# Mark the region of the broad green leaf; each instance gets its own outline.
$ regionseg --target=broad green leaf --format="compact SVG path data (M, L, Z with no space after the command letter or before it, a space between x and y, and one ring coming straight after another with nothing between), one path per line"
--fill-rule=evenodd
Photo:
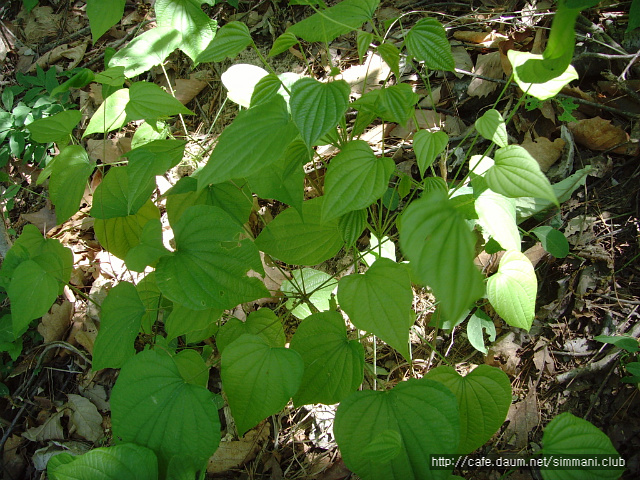
M297 352L283 347L272 347L261 336L245 334L226 347L222 355L221 364L221 376L224 390L239 434L243 435L262 420L280 411L298 390L303 375L304 365L303 360Z
M402 84L394 85L380 89L375 106L377 114L384 120L405 125L414 113L414 106L420 97L414 92L409 84L403 83Z
M381 43L377 48L378 53L385 62L389 67L396 77L396 80L400 78L399 64L400 62L400 52L396 46L392 44L388 43Z
M155 184L155 176L162 175L168 170L178 164L183 158L186 142L177 140L153 140L124 154L129 160L127 167L128 177L128 197L136 196L136 192L146 189L148 185Z
M171 253L164 247L162 235L162 225L159 219L150 219L144 226L140 235L140 243L129 250L125 257L125 262L128 268L137 272L143 272L147 266L153 267L162 256Z
M125 109L129 101L129 88L122 88L107 97L99 107L92 117L83 135L83 138L91 134L96 133L104 134L113 130L121 128L127 121L127 116Z
M487 280L487 298L496 311L509 325L526 330L530 330L535 314L535 302L537 290L537 278L533 266L528 258L518 250L508 250L501 258L497 272Z
M186 349L181 351L176 355L173 358L179 370L181 375L185 382L201 386L207 388L209 377L209 368L198 351L191 349Z
M374 35L372 33L363 31L362 29L357 31L356 41L359 59L359 63L362 63L364 58L368 51L374 39Z
M362 234L367 226L367 209L361 209L345 213L339 219L339 226L346 248L352 247Z
M299 390L293 399L296 406L316 403L323 403L328 405L337 403L356 390L362 382L364 371L364 347L356 340L348 340L346 326L344 320L340 314L334 311L316 313L306 318L298 327L291 340L290 348L298 352L304 361L304 372Z
M7 291L11 304L11 314L13 322L13 332L16 337L21 336L27 329L31 321L46 314L58 296L59 289L57 280L34 260L25 260L17 266L13 272L12 278Z
M112 167L107 173L100 184L94 192L92 208L90 212L91 216L97 219L109 219L117 217L124 217L128 215L135 215L138 211L149 199L155 187L155 177L148 177L146 182L140 185L136 190L132 191L129 187L129 166L124 167Z
M283 84L280 79L280 76L273 74L269 74L260 78L251 91L250 103L250 107L254 107L262 103L266 103L272 99L283 90ZM246 102L246 98L242 100Z
M22 233L5 256L0 273L0 278L3 286L7 289L16 268L25 260L33 260L52 276L61 286L69 282L73 266L73 253L56 239L45 239L36 226L28 223L23 229Z
M471 453L488 441L504 422L512 400L511 384L507 375L500 369L486 365L480 365L463 377L455 371L453 367L441 366L429 371L425 377L443 384L456 396L460 418L460 442L457 453L464 454Z
M55 207L56 219L57 223L61 224L77 212L80 206L89 177L94 170L95 164L89 158L84 148L78 145L69 145L63 149L53 162L49 185L49 192L50 198Z
M275 56L288 50L289 48L298 43L298 39L293 33L289 32L284 32L275 40L269 52L268 56L271 57Z
M221 75L221 80L223 84L228 91L227 95L229 99L245 108L249 108L252 104L251 100L258 85L263 78L269 76L268 72L264 69L258 66L247 64L234 64ZM273 80L273 76L268 79ZM263 104L268 102L259 102Z
M508 139L506 127L506 124L499 111L495 109L489 109L481 117L476 120L475 125L476 130L486 139L495 143L500 147L508 147Z
M200 337L213 329L211 327L216 324L224 311L220 309L193 310L180 305L174 305L173 309L165 322L165 329L167 333L167 340L172 340L182 335L186 335L188 340L187 343L197 343L213 335L207 335L201 338ZM215 329L217 332L217 324Z
M119 442L130 442L150 448L158 457L160 478L164 478L164 474L173 458L182 459L183 474L189 473L192 479L216 449L220 440L220 424L217 410L213 401L213 394L204 387L185 382L174 359L164 352L155 350L146 350L129 359L122 368L112 392L110 400L113 437Z
M312 78L303 78L294 83L291 91L290 104L292 118L306 144L310 147L325 134L337 126L340 119L346 111L348 106L350 90L349 84L344 80L322 83Z
M416 60L425 62L426 67L432 70L436 70L455 71L455 63L451 51L451 47L447 38L444 28L440 22L432 18L423 18L416 23L409 31L406 36L405 43L407 50Z
M348 33L361 27L363 23L371 19L379 4L379 0L344 0L338 4L315 14L295 24L286 30L309 42L319 42L326 43L330 42L339 36Z
M561 204L567 201L578 188L583 187L589 174L592 170L592 166L587 166L561 181L552 185L553 190L559 203ZM551 201L532 197L521 197L516 200L517 216L517 221L519 224L526 219L551 207L555 204Z
M155 140L165 140L169 134L169 129L166 124L160 121L158 121L153 123L143 122L136 130L131 140L131 146L132 150L142 146Z
M261 169L247 178L252 191L264 199L275 199L287 204L301 211L304 197L304 170L303 165L309 161L311 157L309 149L302 140L294 140L287 148L283 156L273 164Z
M188 208L173 226L176 248L174 253L160 258L156 270L156 278L159 288L166 297L176 303L195 310L202 310L214 308L225 309L233 308L238 304L270 296L269 292L258 278L246 276L250 269L265 275L258 251L249 239L239 240L243 231L242 226L233 220L229 215L219 208L206 205L199 205Z
M640 347L637 339L633 337L629 336L621 335L612 336L604 335L594 336L594 340L605 343L611 344L625 350L630 353L634 353L639 351Z
M236 56L249 45L253 42L248 27L243 23L236 21L231 21L219 29L214 38L204 51L199 54L194 63L220 62L228 58L232 58Z
M427 169L444 150L447 145L449 138L447 134L443 131L431 132L424 130L420 130L415 133L413 140L413 146L415 153L417 162L421 175L424 176Z
M92 370L96 371L106 368L121 368L127 360L135 355L134 343L140 330L142 318L145 313L145 307L141 301L135 286L127 282L121 282L109 291L101 306L100 317L100 329L94 345Z
M545 427L542 440L542 459L549 462L550 466L541 468L542 477L546 480L588 480L615 479L619 478L625 470L624 466L620 467L607 469L595 468L588 466L581 467L577 466L571 469L563 468L553 468L553 459L566 458L571 455L575 455L581 458L588 458L593 455L602 455L606 458L616 459L621 458L608 436L588 421L575 416L568 412L564 412L556 417Z
M99 73L94 74L94 81L103 85L114 87L121 87L125 84L124 67L118 66L108 68L104 71Z
M51 96L54 97L63 93L68 92L72 88L79 89L83 88L94 81L95 77L94 73L90 70L86 68L79 68L77 72L68 79L61 84L54 88L51 92Z
M410 204L403 214L400 221L400 247L411 262L416 276L432 289L445 314L448 319L458 319L484 292L480 273L472 262L475 256L475 237L468 227L466 222L442 190L436 188Z
M158 461L153 451L143 446L132 443L125 443L118 445L107 447L96 448L82 455L75 456L65 453L52 457L47 466L47 477L52 480L158 480ZM59 460L59 455L69 455L68 462Z
M410 380L398 383L390 392L366 390L356 392L341 402L336 413L334 431L345 465L359 477L365 479L406 480L434 479L443 480L450 478L451 470L431 470L430 456L444 452L457 452L460 430L456 397L440 383L428 379ZM397 435L400 435L400 448L397 448ZM373 450L383 453L374 456Z
M484 330L489 336L489 341L491 342L495 341L496 335L496 331L495 326L491 318L481 310L477 309L472 316L471 316L467 325L467 336L472 346L477 350L486 355L488 350L485 345L483 333Z
M153 334L153 326L159 319L164 320L165 316L165 309L170 309L174 305L162 296L155 279L155 272L151 272L137 282L136 289L140 299L145 308L145 312L142 317L141 324L141 333L149 335Z
M569 244L565 235L560 231L549 226L539 226L530 231L537 236L543 247L548 253L557 258L565 258L569 253Z
M182 36L180 31L171 27L159 26L141 34L134 39L125 47L119 50L109 61L108 67L124 67L124 75L128 78L133 78L149 70L154 66L162 64L170 54L180 46L182 42Z
M332 293L337 285L337 281L330 275L324 272L310 268L303 268L291 272L291 279L283 281L281 287L281 291L287 298L286 307L290 310L291 314L300 319L304 319L313 313L308 303L309 301L317 311L322 312L326 311L330 309L330 301Z
M255 241L256 246L262 251L286 263L294 265L316 265L334 256L342 247L344 242L336 219L325 222L321 221L324 196L303 202L301 215L295 208L289 208L281 213L265 227Z
M495 164L485 172L484 177L489 187L494 191L508 197L524 197L528 196L537 197L549 200L557 204L557 199L549 181L541 170L537 161L523 148L517 145L512 145L498 149L495 153L494 158Z
M540 100L546 100L555 96L568 84L572 81L578 79L578 73L572 65L568 64L563 71L557 72L553 72L553 77L543 83L531 83L522 79L519 74L520 68L534 61L531 65L544 66L544 59L542 55L533 54L529 52L524 52L513 50L509 50L507 54L509 61L513 67L514 79L522 91ZM550 73L545 71L547 67L543 67L542 71L533 73L530 77L538 79L546 78Z
M237 223L242 224L247 222L253 207L253 198L245 182L241 180L232 180L209 186L197 192L197 180L188 176L180 180L189 189L194 189L186 193L170 194L167 199L167 213L171 224L175 224L187 208L196 205L207 205L219 207L231 216Z
M516 214L515 201L491 190L487 189L480 194L476 199L474 205L478 218L478 222L485 233L499 243L502 248L506 250L521 250L521 241L519 231L516 222Z
M281 321L272 310L263 308L251 313L244 322L234 317L231 318L221 326L216 337L216 345L221 354L232 343L243 335L248 334L259 336L271 347L284 347L286 341L284 332Z
M280 96L276 96L272 101L241 112L232 123L220 136L213 152L198 176L198 188L202 189L209 184L221 183L229 179L249 176L258 170L274 163L282 156L286 148L295 138L297 134L297 129L291 120L284 99Z
M141 119L148 121L152 121L158 118L163 118L178 114L193 114L193 112L187 108L179 101L156 84L148 82L134 82L129 89L130 94L130 98L125 110L127 115L127 119L131 121Z
M335 219L350 211L366 208L383 195L388 187L389 180L395 165L390 157L377 158L368 143L362 140L355 140L345 145L339 154L332 159L327 170L325 182L325 193L322 211L322 220L326 221Z
M94 224L94 230L96 237L102 246L112 254L121 259L125 259L129 250L139 244L144 226L151 220L160 218L160 213L158 209L151 201L147 201L135 214L104 219L96 218Z
M199 54L204 51L214 37L216 32L217 22L211 19L201 10L201 5L205 0L157 0L155 3L155 9L158 27L171 27L181 33L181 38L179 47L191 60L195 62Z
M338 290L338 299L342 309L347 313L351 321L357 328L374 334L401 353L406 359L410 359L409 350L409 329L416 319L412 310L413 294L409 272L405 267L385 258L380 258L363 274L352 274L344 277L339 281Z
M93 44L105 33L112 27L118 23L123 16L125 4L125 0L87 0L86 13L89 20Z
M38 119L25 126L29 131L32 140L40 143L59 142L68 140L74 129L80 121L82 117L82 113L78 110L66 110L45 118Z

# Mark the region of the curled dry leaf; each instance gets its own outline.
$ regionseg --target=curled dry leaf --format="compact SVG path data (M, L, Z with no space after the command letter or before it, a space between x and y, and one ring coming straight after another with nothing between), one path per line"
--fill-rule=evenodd
M620 145L628 141L629 137L626 132L619 127L611 124L611 120L606 120L598 117L571 122L568 126L577 143L587 148L597 151L604 151L619 146L612 151L615 153L628 154L626 145Z
M75 428L77 434L83 438L94 443L98 441L104 434L102 426L102 417L97 408L90 400L82 396L75 394L68 394L68 401L67 406L70 408L69 419L71 423Z
M64 439L64 431L61 423L61 419L64 414L64 410L63 410L48 417L43 424L38 426L27 429L22 435L26 438L31 441L44 442L55 439L60 440Z
M542 171L546 172L561 156L566 143L563 139L559 138L555 139L552 143L547 137L539 137L532 141L529 137L520 145L528 151L531 155L539 164Z

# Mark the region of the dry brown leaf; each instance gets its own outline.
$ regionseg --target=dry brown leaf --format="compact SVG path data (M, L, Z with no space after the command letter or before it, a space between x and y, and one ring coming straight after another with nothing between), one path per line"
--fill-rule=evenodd
M4 473L8 479L12 479L25 478L24 473L27 463L26 456L21 455L18 449L27 441L19 435L11 435L6 441L2 452L3 468Z
M507 375L515 375L517 367L519 363L519 357L517 353L521 346L514 342L515 338L515 332L509 332L491 345L485 359L485 363L502 369Z
M598 116L593 118L581 120L569 123L568 127L574 136L576 142L581 145L592 150L599 151L609 150L619 144L627 142L629 138L626 132L619 127L611 124L611 120L605 120ZM614 153L627 153L627 148L624 144L613 150Z
M396 124L384 123L375 126L371 129L365 132L360 138L360 139L365 141L374 146L379 145L388 137L391 132L396 126Z
M209 460L206 473L213 474L225 472L231 469L239 467L254 459L256 454L261 449L264 443L269 438L269 429L267 424L263 422L260 425L246 433L240 440L224 441L220 442L219 446L215 453Z
M63 410L48 417L43 424L38 426L27 429L22 435L26 438L31 441L43 442L54 439L60 440L64 439L64 434L61 419L64 414L64 410Z
M440 128L444 119L444 115L429 109L415 109L415 117L418 123L418 129L429 129ZM406 138L417 130L413 117L408 121L406 126L399 125L392 130L389 134L395 137L402 138Z
M491 78L502 79L503 75L503 70L500 58L500 52L497 51L483 55L479 55L476 61L476 66L474 70L476 74ZM499 83L475 77L471 81L467 90L469 96L484 97L495 91Z
M21 214L21 218L34 225L40 230L43 234L47 232L57 225L57 222L54 210L52 209L50 205L46 205L38 211L30 213L25 213Z
M466 42L477 44L489 48L493 48L497 47L498 43L507 40L509 37L495 31L489 32L459 31L456 31L453 35L455 39Z
M71 60L71 62L65 65L65 69L72 69L83 59L88 43L84 42L71 47L66 44L60 45L42 55L27 71L32 73L36 71L37 65L44 69L54 64L64 58Z
M207 82L192 77L188 79L176 79L174 91L176 99L178 99L181 103L185 105L195 98L207 85Z
M72 331L72 337L68 341L73 344L75 342L83 347L88 352L92 354L94 344L98 333L98 329L92 319L86 316L81 322L74 322L74 331Z
M90 158L94 161L100 161L106 164L111 164L117 162L122 161L121 156L131 150L131 138L125 137L114 138L95 140L90 138L87 142L87 152Z
M102 426L102 417L97 408L90 400L82 396L75 394L68 394L68 400L67 405L71 411L69 415L70 424L74 427L77 434L83 438L94 443L98 441L104 434Z
M517 450L522 450L528 446L528 435L540 424L540 413L537 398L536 389L530 384L526 397L520 402L511 404L506 420L510 422L505 431L504 436L511 445L514 445Z
M58 38L61 19L61 15L53 13L53 8L48 6L35 6L28 14L24 9L18 16L19 20L24 21L24 26L23 30L26 44L36 44L44 42L47 37Z
M362 65L355 65L347 69L341 74L341 78L347 82L351 87L351 92L357 96L380 87L381 83L390 75L391 71L390 67L385 63L379 55L374 53L368 55Z
M533 141L529 138L525 139L521 145L524 149L528 151L531 155L538 163L543 172L547 172L552 165L556 163L561 156L566 143L563 139L559 138L555 139L552 143L547 137L538 137Z
M65 299L62 304L54 304L49 312L43 316L41 321L36 330L43 336L45 343L64 339L67 330L71 324L71 319L73 312L73 306L69 301Z
M454 59L456 68L469 72L473 70L473 62L466 48L462 46L456 46L452 48L452 55ZM458 78L462 78L463 74L455 73Z

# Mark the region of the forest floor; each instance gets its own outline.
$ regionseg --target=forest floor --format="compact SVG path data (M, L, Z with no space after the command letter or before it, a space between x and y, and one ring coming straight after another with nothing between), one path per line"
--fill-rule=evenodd
M530 150L554 183L590 165L584 184L555 213L521 224L524 231L549 223L562 231L570 243L570 254L563 259L544 254L533 239L526 245L535 261L538 280L537 316L529 333L497 324L497 337L485 356L470 345L463 330L439 331L437 342L441 353L461 367L485 363L502 368L512 380L513 402L504 426L479 452L531 452L539 448L543 427L557 414L568 411L593 423L608 435L629 466L624 478L640 478L640 394L624 366L639 355L593 339L598 335L627 335L640 338L640 122L640 66L632 55L640 51L640 33L626 31L630 2L603 2L607 7L589 9L579 18L574 65L581 77L555 99L520 107L508 127L510 140ZM103 442L110 426L108 397L116 377L113 370L95 376L77 353L89 355L96 335L95 311L71 291L31 332L15 358L1 352L0 379L12 393L27 383L30 387L19 397L9 394L0 399L0 430L2 434L2 479L45 478L42 469L50 455L62 448L78 452ZM551 2L483 1L434 3L426 1L382 0L378 20L391 19L416 9L445 23L460 72L432 78L436 109L423 108L424 127L437 123L459 142L479 115L491 107L505 84L505 52L515 44L541 48L549 32ZM16 84L16 72L37 76L37 65L60 72L83 66L101 71L105 49L128 42L144 21L153 21L153 8L140 1L127 3L124 20L93 45L83 2L43 0L27 15L20 1L10 0L0 7L0 89ZM301 479L336 480L353 477L342 462L330 429L333 407L302 407L273 419L280 427L274 430L270 420L241 439L223 442L208 473L213 477L235 479ZM75 263L73 283L97 299L125 267L101 248L84 216L75 217L63 227L56 227L51 205L35 182L39 168L14 158L1 169L2 203L8 234L16 234L28 221L74 250ZM192 68L187 58L175 52L165 67L176 93L197 115L188 117L186 127L193 136L216 136L236 112L223 104L226 95L219 78L231 63L260 63L248 52L231 62ZM240 1L238 10L227 3L204 6L207 13L222 24L235 19L247 23L257 45L267 52L277 35L310 13L303 7L289 7L286 1ZM381 148L392 147L397 165L417 170L411 146L411 128L386 124L367 133L367 141ZM303 71L305 58L319 77L324 76L327 53L322 45L306 45L303 53L295 47L271 60L276 72ZM82 401L77 397L88 398L102 414L102 422L94 427L94 441L80 435L59 405ZM354 35L346 35L331 43L328 53L347 77L361 75ZM131 144L126 134L87 142L87 149L99 163L113 163ZM406 369L389 351L377 351L378 382L397 383ZM465 478L540 479L539 473L527 470L507 472L490 471L456 472ZM90 86L72 96L72 101L89 112L97 107L97 92ZM496 108L504 111L521 95L513 86ZM398 80L420 87L420 78L408 70ZM147 80L167 85L161 69L150 71ZM412 15L401 26L406 29L422 15ZM57 348L42 350L42 341ZM466 146L460 142L451 157ZM401 35L399 26L390 34ZM16 193L9 185L22 186Z

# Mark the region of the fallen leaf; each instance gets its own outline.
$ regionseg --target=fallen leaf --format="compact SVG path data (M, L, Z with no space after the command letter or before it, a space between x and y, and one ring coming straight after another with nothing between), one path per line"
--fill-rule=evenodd
M57 225L55 211L51 207L51 205L47 204L39 210L35 212L21 214L21 218L34 225L44 234Z
M110 411L110 407L109 402L107 398L108 396L104 386L99 384L92 384L89 388L85 388L79 387L79 390L82 395L87 398L97 407L99 411L106 412Z
M48 417L43 424L38 426L27 429L22 435L24 437L31 441L43 442L54 439L64 439L64 435L63 428L61 424L61 419L64 414L64 410L63 410Z
M362 65L355 65L348 68L341 74L341 78L347 82L351 87L352 94L359 96L367 92L380 87L381 83L390 75L391 71L390 67L386 64L378 54L373 53L368 55Z
M70 338L70 343L74 340L88 352L92 354L94 344L99 330L91 318L86 317L83 322L78 322L79 324L73 334L73 338ZM74 324L74 330L76 327L75 322Z
M454 59L456 68L467 72L472 71L473 67L473 62L466 48L462 46L453 46L452 49L452 55ZM464 74L456 73L455 74L458 78L462 78Z
M87 152L90 158L94 161L101 161L102 163L109 164L122 161L121 155L131 150L131 138L125 137L119 138L112 138L96 140L90 138L87 142Z
M238 468L254 459L257 452L261 450L264 443L269 437L269 429L267 423L263 422L255 428L251 430L238 440L225 441L221 441L218 448L212 457L210 457L207 468L207 473L212 474L225 472L234 468Z
M37 330L43 337L45 343L64 339L66 331L67 331L70 325L73 312L73 305L69 301L65 299L62 304L56 304L55 302L49 312L43 316L41 321L37 328Z
M102 417L97 408L90 400L82 396L75 394L68 394L68 400L67 405L71 411L69 418L70 422L75 428L78 435L94 443L104 436L104 432L102 428Z
M504 436L510 444L514 446L517 450L525 449L528 445L528 435L540 424L540 412L538 406L536 390L531 383L527 394L523 400L517 403L512 403L506 418L509 423L505 430Z
M517 367L519 363L519 357L517 353L521 346L514 342L515 338L515 332L510 332L500 338L494 343L490 347L485 359L485 363L499 368L504 371L507 375L515 375Z
M538 163L543 172L547 172L552 165L556 163L561 156L566 143L563 139L559 138L555 139L552 143L547 137L539 137L532 141L530 138L526 138L521 145L524 149L528 151L531 155Z
M503 70L500 58L500 52L497 51L483 55L479 55L476 61L476 66L473 73L487 77L497 79L502 79L503 75ZM482 97L486 96L495 91L499 84L496 82L475 77L471 81L467 90L468 96Z
M6 441L3 448L2 456L4 473L7 479L12 479L25 478L24 474L27 464L27 460L25 456L21 455L18 449L26 442L25 439L18 435L11 435Z
M592 150L601 151L608 150L613 148L628 141L629 137L626 132L619 127L611 124L611 120L606 120L599 117L590 118L569 123L568 127L574 136L576 142L581 145ZM614 153L627 153L627 145L621 145L613 150Z
M186 105L207 86L208 83L197 79L193 78L185 79L176 79L174 91L176 99L178 99L182 104Z
M417 128L413 117L408 121L406 126L397 125L389 134L394 137L402 138L406 138L413 133L417 131L417 129L438 129L441 127L444 117L444 115L429 109L415 109L415 119L417 119L418 124L418 128Z
M493 48L497 47L499 42L505 41L509 38L505 35L495 31L489 32L461 31L456 31L453 36L455 39L466 42L477 44L489 48Z

